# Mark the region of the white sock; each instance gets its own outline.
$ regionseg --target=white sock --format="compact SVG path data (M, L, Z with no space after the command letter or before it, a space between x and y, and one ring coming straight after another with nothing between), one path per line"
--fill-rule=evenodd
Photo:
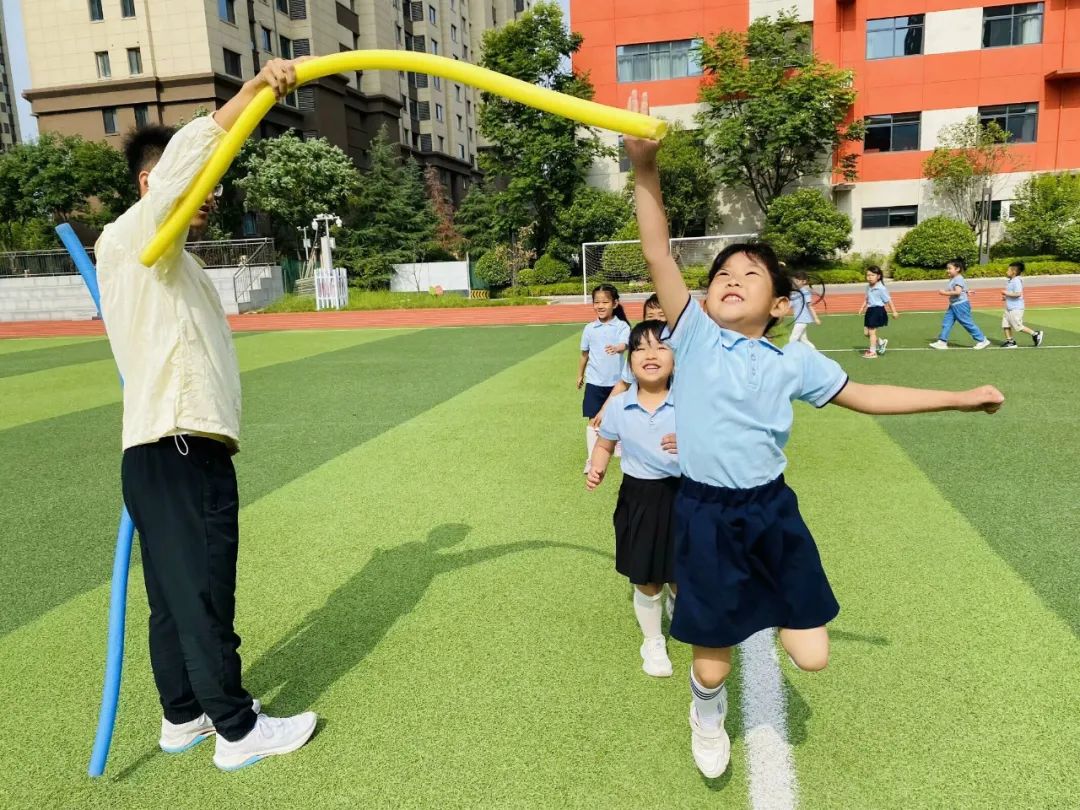
M592 454L599 437L599 433L597 429L590 426L586 422L586 434L587 456L586 464L588 465L591 460Z
M672 621L677 595L669 590L667 596L665 607L668 620Z
M634 588L634 609L640 627L645 639L661 637L662 633L661 627L662 615L661 594L649 596Z
M726 715L727 705L726 687L723 683L716 687L708 688L700 684L691 665L690 682L692 694L698 720L703 728L712 730L722 726Z

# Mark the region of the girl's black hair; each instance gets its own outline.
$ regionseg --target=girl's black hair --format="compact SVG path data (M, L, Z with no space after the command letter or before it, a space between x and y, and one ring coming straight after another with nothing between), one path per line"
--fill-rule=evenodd
M628 354L648 344L648 339L651 335L657 343L663 343L663 334L668 326L664 321L656 320L644 320L632 328L627 344ZM667 382L668 389L672 385L670 376Z
M883 272L879 266L875 265L869 265L866 267L866 271L874 274L878 277L878 281L884 285L884 276Z
M949 261L947 265L956 266L959 270L960 274L964 274L967 270L967 266L966 261L962 258L958 257L954 259Z
M1016 268L1018 275L1022 275L1025 271L1026 267L1024 262L1020 260L1009 263L1011 264L1008 266Z
M654 293L644 301L642 313L643 319L648 309L653 308L662 309L658 295Z
M618 318L629 324L629 320L622 305L619 302L619 294L617 289L614 285L607 283L602 283L594 288L591 295L594 302L597 293L606 293L616 305L613 311L613 315Z
M713 261L708 277L709 286L717 274L731 257L743 253L767 270L772 282L774 298L790 298L793 291L791 276L781 265L772 247L764 242L752 242L748 243L733 243L722 250ZM765 330L767 336L779 319L770 318Z

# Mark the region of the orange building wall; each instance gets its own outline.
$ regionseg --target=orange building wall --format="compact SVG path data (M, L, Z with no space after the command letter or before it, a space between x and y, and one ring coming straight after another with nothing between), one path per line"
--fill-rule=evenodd
M1080 0L1045 0L1043 43L1036 45L866 61L865 19L998 5L994 2L976 3L957 0L858 0L846 2L815 0L813 46L823 59L855 71L857 95L855 116L1038 101L1039 107L1037 143L1015 146L1019 171L1043 171L1080 167L1080 75L1060 81L1047 82L1046 75L1055 71L1080 71ZM616 45L703 37L722 29L746 30L749 19L748 0L571 0L571 27L585 36L583 46L574 61L575 68L589 73L596 88L596 101L623 106L633 86L616 82ZM859 161L859 181L874 181L919 178L926 151L865 154ZM688 104L697 101L698 78L640 83L636 88L648 92L652 105Z

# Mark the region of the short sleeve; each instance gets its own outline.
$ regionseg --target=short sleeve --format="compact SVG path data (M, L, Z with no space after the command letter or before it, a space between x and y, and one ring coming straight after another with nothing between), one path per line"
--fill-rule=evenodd
M628 358L625 358L623 362L621 377L622 381L628 385L634 384L635 380Z
M620 417L622 409L622 396L620 395L609 402L610 407L606 407L604 411L604 416L598 431L600 436L605 439L612 441L618 441L620 437Z
M886 287L883 284L880 290L881 299L883 303L887 303L891 301L891 296Z
M588 325L583 329L580 346L581 351L587 351L590 349L589 338L589 330L591 325Z
M619 326L617 336L617 343L628 343L631 331L629 323L620 319L618 321Z
M685 351L687 347L700 337L706 327L705 321L709 320L702 307L692 296L688 296L687 303L673 325L669 323L663 334L666 340L674 351L677 357Z
M832 401L848 383L848 376L841 366L834 360L815 350L800 344L792 347L790 351L794 360L800 365L800 387L795 393L794 398L811 404L820 408ZM790 352L785 348L785 355Z

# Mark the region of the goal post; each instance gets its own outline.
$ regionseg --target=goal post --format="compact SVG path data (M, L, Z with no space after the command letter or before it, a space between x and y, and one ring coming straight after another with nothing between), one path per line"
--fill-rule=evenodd
M615 284L624 292L636 292L635 287L640 285L643 292L651 283L639 240L584 242L581 247L583 283L583 300L587 303L590 299L590 288L601 283ZM757 238L757 233L743 233L694 237L674 238L670 240L670 252L685 276L694 282L694 277L706 273L716 255L730 244L751 241Z

